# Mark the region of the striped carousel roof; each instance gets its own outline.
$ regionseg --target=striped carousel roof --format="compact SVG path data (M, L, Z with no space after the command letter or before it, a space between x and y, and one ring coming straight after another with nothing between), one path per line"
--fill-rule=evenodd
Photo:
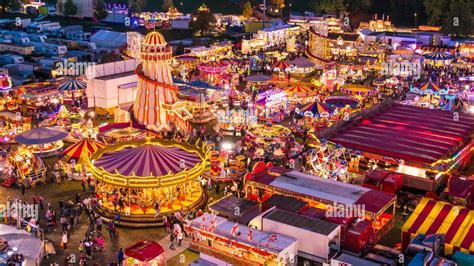
M310 92L310 88L309 88L305 86L301 86L295 85L296 86L292 86L285 88L285 92L288 94L294 95L295 94L304 94Z
M440 90L439 86L438 86L431 80L430 80L420 87L420 91L425 92L425 93L428 92L436 93L437 92Z
M331 111L331 109L325 104L318 101L315 102L301 108L300 111L304 112L308 112L308 111L314 114L314 115L321 116L321 114L326 113L330 113Z
M273 67L273 69L279 68L277 69L283 70L289 67L289 63L285 60L279 60Z
M424 55L425 59L432 60L437 60L435 61L442 60L453 60L455 57L452 55L446 52L438 51L437 51Z
M163 45L167 44L162 34L158 32L154 31L152 31L146 35L144 41L143 40L143 45Z
M91 139L83 139L70 146L63 151L62 156L63 160L70 162L74 160L74 162L82 164L86 162L94 152L105 147L105 145L101 143Z
M95 160L94 165L101 168L110 173L117 173L126 176L163 176L170 173L175 174L183 171L185 169L190 169L202 161L200 157L197 153L190 152L178 147L168 147L152 144L145 144L138 147L128 147L117 151L105 153L98 159Z
M58 88L59 91L64 91L79 90L84 89L86 88L86 84L85 82L74 79L70 80L69 80L62 83Z

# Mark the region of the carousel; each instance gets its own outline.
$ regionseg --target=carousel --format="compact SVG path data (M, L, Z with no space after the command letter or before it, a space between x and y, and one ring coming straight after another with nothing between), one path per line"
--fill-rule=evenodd
M271 156L277 160L281 159L288 153L295 149L296 143L291 135L291 130L283 126L277 125L270 123L266 123L263 125L258 125L249 129L244 139L244 145L247 146L247 155L251 158L262 158L267 156Z
M419 85L411 85L410 90L411 95L407 95L407 99L402 103L416 106L430 108L444 108L451 101L450 99L449 90L446 88L441 88L430 79L430 80L423 84Z
M91 156L89 168L96 182L96 195L99 205L98 209L102 216L111 218L115 216L116 212L123 213L121 225L138 227L143 226L151 226L160 225L162 215L166 215L179 210L201 208L205 203L206 197L197 180L206 167L206 155L209 149L205 144L201 148L172 141L152 140L148 138L141 141L135 141L110 145L98 151Z
M16 136L14 140L20 144L28 145L32 153L39 157L48 157L56 155L60 153L64 145L63 140L69 133L53 128L43 127L37 127Z
M198 69L200 74L201 79L206 81L212 84L222 84L222 80L227 76L226 69L227 69L229 65L224 61L217 61L213 60L211 61L202 63L197 66Z

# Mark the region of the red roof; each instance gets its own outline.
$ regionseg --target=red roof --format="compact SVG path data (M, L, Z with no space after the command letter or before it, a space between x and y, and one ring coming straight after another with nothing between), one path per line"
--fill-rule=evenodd
M150 241L146 240L147 241L140 241L129 247L125 249L125 255L129 257L132 257L140 261L144 262L149 261L155 258L164 253L164 249L161 245L154 241Z
M395 104L390 107L372 116L355 122L328 138L332 142L340 144L348 148L404 160L422 163L433 163L442 158L449 157L463 145L468 141L474 131L474 116L463 114L459 114L458 121L454 120L455 114L448 111L422 108L398 104Z

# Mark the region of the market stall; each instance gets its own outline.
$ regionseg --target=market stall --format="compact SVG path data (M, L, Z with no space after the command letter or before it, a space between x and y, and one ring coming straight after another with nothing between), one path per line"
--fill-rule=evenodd
M434 200L429 198L422 198L414 211L402 227L402 248L406 248L412 239L419 234L445 234L444 245L444 255L453 254L456 250L467 253L474 253L474 211L461 206L451 204L447 202Z
M18 149L10 158L10 164L16 166L18 170L19 176L17 177L19 182L25 184L25 186L34 186L38 183L44 183L46 179L46 171L47 171L45 163L37 156L32 152L30 148L22 145ZM13 183L13 180L9 181Z
M28 145L32 152L36 155L40 157L48 157L59 154L62 149L64 145L62 141L69 133L53 128L43 127L37 127L22 133L16 136L14 140L20 144Z
M92 155L89 167L97 183L96 190L99 206L99 210L102 215L110 217L115 215L115 210L126 214L122 221L128 221L130 226L139 226L140 223L149 221L149 219L160 221L162 216L186 208L192 209L203 207L205 196L197 180L205 168L208 149L205 144L200 150L197 147L177 142L146 139L142 141L134 141L115 144L99 150ZM159 218L153 218L156 212L155 205L160 204ZM117 210L117 202L121 202Z
M241 224L235 223L224 218L205 213L201 216L191 221L190 225L187 229L192 232L193 238L190 247L192 250L210 255L236 265L276 265L280 266L287 265L290 260L289 254L297 254L297 241L295 238L280 234L262 231Z
M146 240L144 241L140 241L126 248L124 251L126 258L124 264L126 266L162 266L166 265L166 261L164 249L160 244L154 241Z

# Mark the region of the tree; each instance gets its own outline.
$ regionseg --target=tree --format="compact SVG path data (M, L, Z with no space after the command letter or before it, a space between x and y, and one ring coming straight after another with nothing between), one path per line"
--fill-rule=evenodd
M173 1L174 0L164 0L164 2L162 6L164 12L170 11L168 10L174 6Z
M351 1L346 1L351 11L367 11L372 5L372 1L370 0L353 0Z
M9 8L14 11L17 11L21 9L21 4L19 0L11 0L10 6Z
M428 23L431 25L441 25L444 20L445 20L445 16L448 10L450 5L450 1L442 0L424 0L423 4L424 4L426 12L428 15Z
M318 12L328 13L331 12L340 12L345 10L345 5L344 0L313 0L312 5L314 10Z
M5 13L7 9L8 8L14 10L18 10L17 8L19 4L19 1L17 0L2 0L0 1L2 9L2 13Z
M71 16L76 15L78 10L76 5L74 4L73 0L66 0L66 2L64 4L64 15L67 16Z
M244 5L243 10L243 16L246 18L248 18L252 16L253 12L253 8L250 2L246 2Z
M58 0L57 3L56 7L57 11L57 14L62 15L63 15L64 9L64 4L62 0Z
M130 12L133 13L138 13L142 12L143 7L146 5L146 0L128 0L128 4Z
M202 35L206 35L214 26L216 22L215 16L214 15L207 7L203 5L194 13L190 25L194 30L198 32Z
M104 0L98 0L97 3L96 7L94 11L94 18L100 21L104 19L108 16L108 11L107 13L105 2L102 1Z
M279 7L280 8L284 8L285 6L285 0L271 0L271 3L275 6Z
M472 35L474 32L474 19L473 5L472 1L466 0L451 0L448 11L443 21L442 25L442 29L443 33L447 34L458 35Z

